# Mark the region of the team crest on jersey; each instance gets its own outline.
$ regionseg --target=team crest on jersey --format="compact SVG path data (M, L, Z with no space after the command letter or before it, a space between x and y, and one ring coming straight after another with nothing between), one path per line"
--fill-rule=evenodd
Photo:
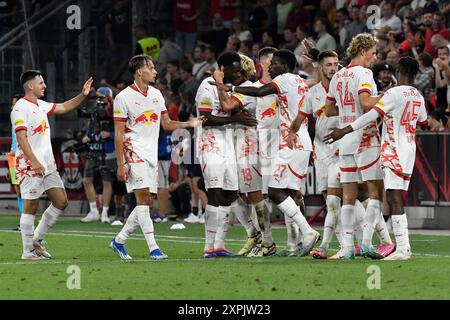
M46 122L44 119L41 124L35 128L31 127L32 131L31 136L33 136L37 134L40 134L44 136L46 131L49 127L48 127Z
M142 114L135 118L133 125L135 126L139 124L143 124L150 125L158 121L159 117L157 113L153 112L153 110L147 110L142 113Z
M271 118L276 116L276 106L277 106L276 102L273 102L269 109L264 110L261 114L260 119L261 120L262 120L266 118Z

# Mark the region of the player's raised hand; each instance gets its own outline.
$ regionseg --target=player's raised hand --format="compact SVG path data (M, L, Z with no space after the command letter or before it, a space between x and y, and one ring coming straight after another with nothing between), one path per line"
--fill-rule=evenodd
M216 82L217 81L209 81L209 84L216 86L219 90L224 90L222 91L228 92L232 91L232 88L230 86Z
M291 131L288 135L286 139L287 146L291 149L293 149L297 142L297 134Z
M119 165L117 169L117 177L119 181L123 182L127 182L129 176L127 171L126 170L124 165Z
M86 97L89 93L90 92L93 81L93 79L91 76L85 83L83 86L82 93L82 95Z
M346 133L345 129L333 128L329 134L324 137L324 143L329 144L330 144L340 139L344 136L345 136L347 132Z
M187 121L188 125L189 128L193 128L201 126L206 120L207 119L203 116L199 116L201 117L195 117L191 118Z
M224 72L224 67L222 66L221 65L220 69L216 69L214 72L213 77L216 81L218 83L223 84Z

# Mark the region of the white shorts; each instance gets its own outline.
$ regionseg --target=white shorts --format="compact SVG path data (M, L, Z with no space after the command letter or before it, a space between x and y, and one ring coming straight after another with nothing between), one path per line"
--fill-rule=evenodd
M392 169L387 167L383 167L382 169L384 186L385 190L390 190L388 189L397 190L401 190L408 191L411 178L411 175L402 174L397 172Z
M62 180L58 172L54 170L54 172L48 174L43 177L33 177L25 175L16 177L20 180L20 189L21 195L23 199L31 200L35 200L40 198L44 192L50 189L55 188L60 188L64 189L64 185Z
M306 179L311 151L300 150L282 149L277 154L272 164L272 170L273 174L270 178L269 183L269 188L284 189L301 190L302 194L305 192L306 186Z
M158 160L158 188L165 189L169 188L169 171L171 160Z
M206 189L217 188L230 191L238 191L238 181L237 168L235 150L232 135L226 137L217 135L217 136L207 134L209 130L205 130L201 135L198 149L200 150L199 159Z
M363 150L365 151L352 155L339 155L340 175L340 179L341 183L347 183L364 181L382 180L382 173L380 165L380 152L381 152L379 147L374 147Z
M339 166L339 157L335 156L331 156L331 157L323 159L316 159L314 162L316 177L317 182L316 182L318 190L321 192L327 191L329 187L330 188L342 188L340 181Z
M152 166L149 162L146 161L138 163L132 163L126 164L128 171L129 175L128 180L126 183L127 192L129 193L134 192L134 190L149 188L150 192L153 194L157 194L157 189L158 173L157 166Z
M258 138L256 128L242 129L236 129L236 142L235 149L236 153L237 171L239 183L239 189L240 193L245 193L259 191L262 189L262 177L258 153Z

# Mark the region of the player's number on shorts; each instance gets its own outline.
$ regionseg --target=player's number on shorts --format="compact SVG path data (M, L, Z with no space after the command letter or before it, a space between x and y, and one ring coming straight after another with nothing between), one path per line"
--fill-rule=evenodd
M287 168L287 165L281 164L277 164L275 168L274 177L281 179L283 175Z
M414 124L410 123L418 118L418 111L421 105L420 101L413 101L412 104L412 112L411 114L410 108L411 102L407 101L401 118L400 125L405 127L405 132L408 133L415 133L416 130Z
M355 112L356 108L355 103L355 101L351 92L349 92L348 87L349 83L347 82L346 81L345 91L343 95L343 86L342 81L339 81L337 84L337 89L341 103L342 107L347 106L351 106L352 110L352 112ZM342 101L342 97L344 96L344 98Z
M249 168L243 168L242 170L241 168L242 177L243 175L243 180L245 184L250 184L252 180L251 169Z

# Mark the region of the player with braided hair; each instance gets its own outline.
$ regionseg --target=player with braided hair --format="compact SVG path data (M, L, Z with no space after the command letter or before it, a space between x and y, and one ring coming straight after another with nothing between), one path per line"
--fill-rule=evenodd
M407 191L413 170L416 150L415 135L417 124L424 125L428 122L424 99L420 92L413 85L415 76L419 70L419 66L416 60L411 57L407 56L401 58L398 64L397 77L399 85L388 90L370 111L342 129L335 129L325 137L325 142L333 142L354 131L360 130L379 117L383 117L383 129L381 145L381 166L383 173L384 187L386 191L387 199L392 215L393 229L397 245L396 251L387 256L384 260L408 260L411 256L411 250L409 240L407 218L403 206L402 191Z

